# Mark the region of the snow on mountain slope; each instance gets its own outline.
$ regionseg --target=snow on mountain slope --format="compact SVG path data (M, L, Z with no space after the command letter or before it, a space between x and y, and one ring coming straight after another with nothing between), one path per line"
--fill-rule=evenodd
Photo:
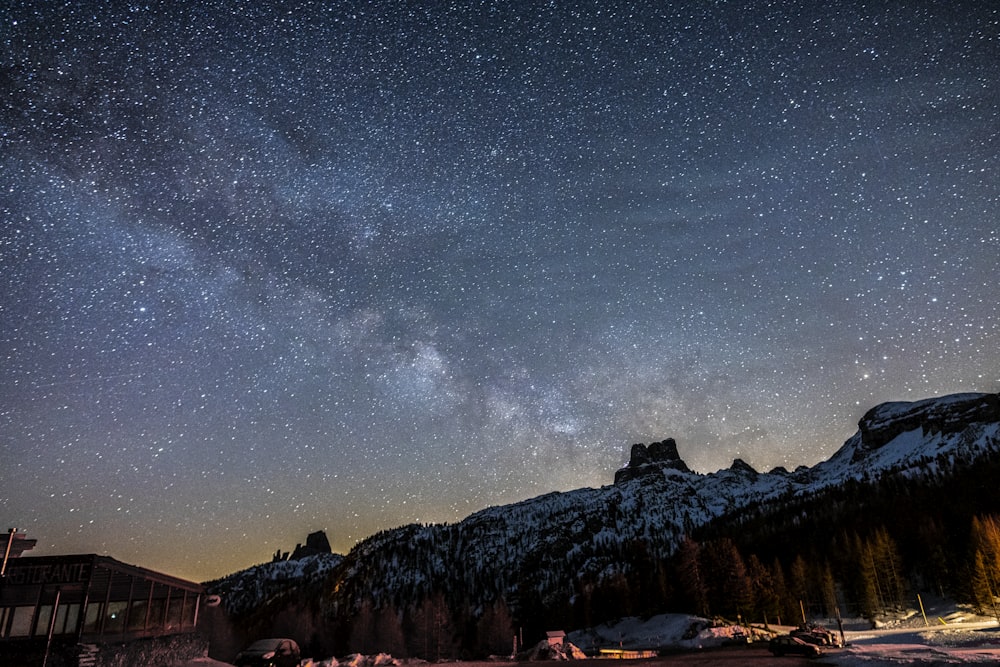
M207 584L210 592L221 596L226 609L231 613L239 614L253 609L263 604L276 595L301 586L323 581L336 566L340 565L345 557L337 554L319 554L293 560L280 560L255 566Z
M881 404L868 412L859 423L859 431L846 442L843 447L828 460L818 464L811 470L811 475L820 485L839 483L851 478L874 477L890 471L906 474L917 474L932 468L941 457L971 461L984 451L998 449L1000 441L1000 394L977 394L965 393L914 402L894 402Z
M887 474L915 475L933 469L941 460L973 461L984 452L1000 450L1000 394L960 394L911 403L885 403L869 411L859 423L859 431L828 461L792 472L779 468L762 474L738 459L730 468L709 474L694 473L679 458L674 441L633 446L630 463L616 474L614 485L549 494L511 505L483 509L455 525L411 525L380 533L360 542L330 574L336 578L334 612L350 613L366 598L376 603L416 601L435 590L449 596L470 596L484 603L501 597L523 601L535 595L541 601L571 597L580 582L597 580L623 572L624 555L638 546L653 560L670 557L686 533L716 518L758 503L813 493L848 480L876 479Z

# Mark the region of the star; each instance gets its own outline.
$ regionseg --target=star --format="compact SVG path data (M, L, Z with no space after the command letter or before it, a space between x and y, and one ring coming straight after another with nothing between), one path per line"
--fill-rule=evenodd
M260 562L322 528L339 552L377 531L412 522L454 522L479 509L551 492L610 483L633 443L676 439L682 457L694 470L712 473L740 457L759 470L814 464L838 450L866 410L881 402L970 391L1000 391L1000 307L996 289L1000 61L994 55L1000 15L982 2L932 6L615 2L589 7L488 2L417 8L305 2L293 6L108 2L99 8L22 1L0 9L3 103L0 109L0 500L14 523L40 540L34 553L97 553L202 581Z

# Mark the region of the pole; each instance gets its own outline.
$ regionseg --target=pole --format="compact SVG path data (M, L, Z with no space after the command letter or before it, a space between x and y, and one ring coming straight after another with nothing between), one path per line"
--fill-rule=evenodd
M917 595L918 601L923 619L926 627L930 625L929 624L926 615L924 606L919 592Z
M47 662L49 657L50 649L53 637L60 600L61 593L61 589L57 587L54 601L49 621L49 625L47 635L47 639L45 651L41 667L47 667Z
M836 607L836 614L837 622L841 640L841 645L842 647L847 645L843 625L842 619L838 604Z
M2 567L0 567L0 577L4 577L9 557L17 530L16 528L10 528L6 547L3 558Z

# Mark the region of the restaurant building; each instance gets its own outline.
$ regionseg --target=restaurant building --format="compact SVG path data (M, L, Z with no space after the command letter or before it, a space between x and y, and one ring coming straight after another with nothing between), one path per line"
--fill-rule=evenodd
M157 646L171 646L172 660L185 657L176 655L177 650L204 653L195 634L203 593L202 585L140 567L125 564L108 556L89 555L26 557L11 559L0 582L0 663L7 665L44 665L48 667L98 665L110 661L101 657L102 653L120 653L138 648L155 653ZM159 662L146 654L146 665Z

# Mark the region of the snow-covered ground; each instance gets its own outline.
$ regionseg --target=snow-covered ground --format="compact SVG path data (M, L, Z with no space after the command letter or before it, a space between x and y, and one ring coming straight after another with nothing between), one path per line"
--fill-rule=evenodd
M868 621L861 619L844 619L844 633L847 644L845 648L828 651L820 663L848 667L881 667L885 665L938 665L972 663L1000 665L1000 627L995 618L979 616L943 603L927 608L927 620L915 609L872 629ZM645 619L626 618L617 623L570 633L566 639L590 654L601 648L644 649L693 649L715 647L756 631L735 625L722 624L684 615L668 614ZM832 619L822 625L835 632L838 624ZM771 626L770 630L785 633L793 628Z
M995 619L974 615L953 609L947 613L928 613L926 626L920 613L911 612L877 629L870 629L868 622L860 619L845 619L844 632L848 645L842 649L829 649L817 664L845 667L885 667L901 665L939 665L963 664L1000 665L1000 627ZM705 619L678 614L665 614L648 619L626 618L614 624L569 633L565 639L589 654L596 653L598 648L645 649L697 649L716 647L732 642L756 631L736 625L715 624ZM385 654L372 656L353 655L341 660L303 661L307 667L388 667L396 665L428 665L422 661L397 660ZM524 663L493 662L464 664L497 667ZM792 626L771 626L771 631L789 632ZM837 627L835 621L824 624L833 631Z
M946 614L928 614L926 626L922 615L914 614L897 622L874 629L856 629L844 631L849 645L843 652L824 661L846 667L880 667L884 665L916 664L935 665L971 663L1000 665L1000 627L994 619L953 610Z

